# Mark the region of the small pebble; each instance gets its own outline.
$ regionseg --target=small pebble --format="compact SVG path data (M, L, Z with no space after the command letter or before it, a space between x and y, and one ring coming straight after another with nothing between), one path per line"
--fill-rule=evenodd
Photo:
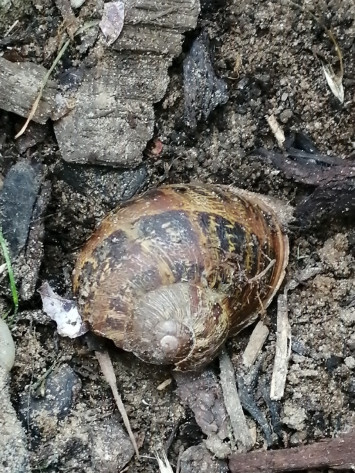
M289 109L285 109L287 110L282 111L280 115L280 120L282 123L286 123L292 118L293 114L293 112Z
M108 418L92 422L89 436L91 445L91 460L94 471L98 473L115 473L122 470L134 455L134 449L130 440L119 421L114 415Z
M63 364L56 369L43 381L44 397L37 397L31 396L25 391L20 395L19 410L20 418L30 427L32 434L32 447L36 447L42 435L56 435L59 421L65 419L71 412L81 389L81 381L79 377L69 365Z
M4 368L9 372L12 368L14 363L15 357L15 345L9 328L5 321L0 317L0 365Z
M207 33L203 32L194 42L183 62L184 92L184 115L185 123L192 129L196 128L197 124L200 120L206 120L212 111L218 106L226 103L229 97L227 83L216 76L211 59L210 46L210 41Z
M284 414L282 418L282 422L290 428L294 429L298 431L303 431L305 425L305 421L307 417L305 409L294 405L289 402L286 402L284 408Z
M287 93L283 93L281 97L281 99L284 103L287 99L288 97L288 94Z
M340 317L345 326L351 326L355 324L355 307L352 307L344 309L340 312Z
M355 358L353 356L349 356L345 358L344 362L346 366L350 369L355 369Z
M181 462L180 473L227 473L229 470L227 465L224 461L215 459L208 450L201 444L199 445L190 447L182 454L181 458Z
M290 438L290 446L295 447L303 444L307 436L306 432L304 431L300 432L297 432L293 434Z
M70 3L72 8L76 9L81 7L84 3L87 0L71 0Z
M347 342L347 344L350 350L354 351L355 349L355 333L353 333L350 337Z

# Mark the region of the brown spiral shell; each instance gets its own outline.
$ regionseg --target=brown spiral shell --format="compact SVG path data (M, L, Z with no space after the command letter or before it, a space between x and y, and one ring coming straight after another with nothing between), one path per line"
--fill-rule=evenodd
M178 370L196 370L211 361L227 338L232 336L254 321L256 317L270 302L282 282L288 257L288 241L273 210L256 195L245 191L219 186L191 185L171 185L152 190L122 205L106 217L79 254L74 273L73 284L81 315L95 333L112 340L119 347L134 353L141 359L152 363L173 365Z

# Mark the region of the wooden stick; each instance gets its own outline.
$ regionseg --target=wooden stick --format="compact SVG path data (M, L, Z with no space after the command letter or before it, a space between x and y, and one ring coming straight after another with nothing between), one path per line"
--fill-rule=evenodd
M337 438L323 440L310 445L280 450L258 452L240 453L233 454L230 458L229 466L231 473L273 473L292 472L313 469L329 468L347 470L355 470L355 432L354 430Z
M271 400L280 400L283 396L285 387L288 368L288 364L291 353L291 329L288 318L287 293L278 295L277 306L277 330L276 349L273 372L272 376L270 396Z
M238 394L233 366L225 350L223 350L220 356L220 381L223 393L225 407L229 416L233 431L233 434L239 451L248 451L253 447L254 443L250 433Z

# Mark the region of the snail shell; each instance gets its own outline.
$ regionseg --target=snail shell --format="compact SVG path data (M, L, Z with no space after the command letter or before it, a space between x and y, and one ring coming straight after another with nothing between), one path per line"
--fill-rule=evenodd
M245 191L219 186L193 185L164 185L122 205L106 217L79 254L74 272L73 285L82 317L96 334L112 340L118 347L134 353L141 359L151 363L173 365L176 370L192 370L200 368L212 360L226 340L254 321L257 316L270 302L282 282L288 258L288 242L274 211L256 195Z

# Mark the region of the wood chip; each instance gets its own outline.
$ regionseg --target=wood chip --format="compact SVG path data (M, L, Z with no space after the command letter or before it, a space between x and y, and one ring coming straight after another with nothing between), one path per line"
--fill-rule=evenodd
M277 307L277 329L276 350L274 362L274 367L272 376L270 396L271 400L279 400L283 397L285 386L289 360L291 352L291 329L288 318L287 294L281 294L278 296Z
M269 334L269 330L267 326L260 320L255 327L251 335L247 346L243 354L243 363L245 367L249 367L253 365L265 342Z
M156 454L155 454L158 464L160 473L174 473L172 468L164 451L160 452L156 452Z
M242 452L248 451L253 447L254 443L249 430L237 390L234 369L229 357L225 351L223 351L219 358L220 362L220 378L224 399L225 406L231 422L233 433L238 449Z
M267 116L266 119L273 134L278 144L279 148L283 149L284 148L285 136L283 131L277 121L274 115L270 115L272 116Z
M327 64L328 65L322 65L323 72L324 74L329 87L335 97L337 97L341 104L342 103L344 102L344 90L342 82L342 76L339 76L335 74L331 65Z
M157 390L159 391L163 390L172 383L172 378L167 378L167 379L157 386Z

